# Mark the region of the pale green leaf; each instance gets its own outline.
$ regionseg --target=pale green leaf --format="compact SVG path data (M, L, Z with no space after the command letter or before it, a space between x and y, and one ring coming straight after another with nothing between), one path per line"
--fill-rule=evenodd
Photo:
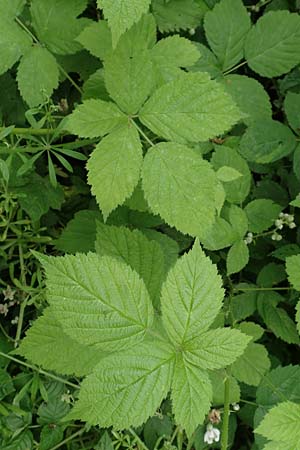
M158 214L169 224L186 234L198 236L206 231L214 223L216 211L216 192L217 182L216 175L208 163L188 147L175 143L159 143L150 149L145 156L142 173L142 185L146 199L153 213Z
M2 16L7 15L5 16L13 20L16 16L20 15L26 3L26 0L0 0L0 4L1 12Z
M137 113L151 92L154 85L154 77L152 63L149 51L146 50L131 56L129 52L121 46L114 51L111 56L107 57L104 64L104 72L105 84L110 96L124 112L133 115Z
M99 350L112 351L127 347L142 340L147 329L151 325L153 318L153 309L144 283L130 267L110 257L101 257L95 253L79 254L75 256L70 255L62 257L46 257L38 255L46 271L47 285L47 298L52 310L62 327L64 332L72 338L86 345L92 345Z
M262 164L270 163L278 160L292 153L296 146L297 142L293 133L287 126L277 121L269 119L263 119L250 125L246 132L244 133L240 142L239 151L243 157L250 161Z
M287 271L289 281L293 288L299 291L300 291L300 254L296 255L290 256L286 258L286 273Z
M295 207L300 208L300 192L292 202L290 202L290 206L291 205Z
M239 234L229 222L221 217L217 217L211 228L206 231L206 233L201 236L201 241L206 249L211 250L219 250L231 246L235 241L239 239Z
M202 424L205 417L209 410L212 398L212 388L210 380L207 373L179 356L177 357L172 384L172 389L171 396L176 422L184 427L189 438L198 426Z
M215 81L210 79L207 73L184 73L174 80L158 88L146 103L141 110L139 116L142 122L156 134L169 140L173 140L179 142L184 142L188 141L192 142L205 141L227 131L241 119L241 114L234 102L221 85Z
M162 319L166 330L171 340L177 344L183 346L201 333L208 329L216 317L221 307L224 294L221 277L218 275L216 267L205 254L201 249L197 240L192 250L180 258L169 272L166 280L163 285L161 297L162 311Z
M205 32L209 45L218 58L224 71L232 67L242 59L245 39L251 25L250 18L244 5L241 0L222 0L216 4L212 11L206 13L204 23Z
M270 441L272 442L268 442L263 448L263 450L291 450L291 449L290 442L274 441ZM300 444L296 446L295 445L292 450L300 450Z
M236 179L223 185L226 194L226 199L228 202L241 204L247 196L250 190L251 180L251 173L247 163L241 155L234 149L224 145L216 146L215 151L212 156L211 162L215 170L217 170L224 166L229 166L241 173L243 176Z
M178 31L182 29L190 29L199 26L200 22L208 8L204 2L200 4L196 1L192 0L170 0L166 2L165 0L153 0L152 5L153 13L157 23L158 28L162 32Z
M192 364L204 369L214 370L229 366L239 357L242 355L251 338L238 330L226 328L217 328L206 332L201 334L186 344L185 358Z
M196 46L189 40L178 35L174 35L166 38L162 39L152 48L151 52L151 56L153 60L158 66L183 67L187 67L192 65L197 62L201 55Z
M264 329L259 325L257 323L245 321L237 325L237 328L245 334L251 337L251 340L254 341L258 340L262 337L264 333Z
M111 29L113 47L115 47L118 42L121 35L127 30L135 23L138 22L142 15L148 11L150 0L131 0L130 2L126 0L98 0L98 7L103 8L104 12L104 16L108 21L108 23Z
M230 249L227 255L226 263L227 269L227 274L230 275L234 273L240 272L247 264L249 260L249 250L247 245L243 240L239 240L234 243Z
M247 125L265 118L272 118L272 112L271 103L268 95L264 88L256 79L247 77L248 76L234 74L226 76L223 81L226 90L232 97L242 112L246 114L243 120Z
M89 374L97 363L100 361L102 355L99 351L92 347L86 346L70 338L63 330L61 326L52 313L51 308L47 308L42 316L35 320L31 328L27 331L26 336L22 341L20 347L16 350L17 354L24 356L35 364L49 370L53 370L61 374L81 376Z
M103 60L112 53L112 45L111 32L106 21L102 20L97 22L93 22L84 29L76 39L85 48L94 56L99 58Z
M298 14L287 12L289 11L273 11L265 14L258 20L256 24L248 33L245 45L245 57L251 69L263 76L273 78L288 72L300 62L300 18Z
M80 33L86 25L90 23L89 19L83 18L77 19L76 17L81 14L86 7L86 0L57 0L32 0L31 5L31 13L33 25L39 39L52 52L59 55L73 54L80 50L82 47L75 39Z
M233 228L236 232L241 240L242 239L243 239L248 229L248 218L246 212L241 208L236 205L232 204L227 212L229 221Z
M155 305L158 306L159 302L159 296L162 282L165 274L164 267L164 256L159 244L149 240L140 230L132 230L122 227L109 226L99 223L97 225L97 236L95 246L97 253L102 256L111 256L120 260L127 264L141 276Z
M59 72L56 60L52 54L45 48L38 45L34 45L26 52L21 60L18 70L17 79L20 92L23 98L30 107L36 106L46 101L52 94L54 89L57 88L59 80Z
M299 426L300 416L300 405L289 401L285 401L272 408L266 415L263 420L256 429L255 432L258 433L271 440L289 443L290 448L294 448L300 442L300 430Z
M224 182L228 182L233 181L242 176L244 176L242 174L232 167L228 166L221 166L217 171L217 176L220 181Z
M95 99L90 99L85 101L74 110L72 114L68 116L66 126L67 130L82 137L94 137L103 136L108 133L109 133L121 125L126 125L128 120L125 114L123 114L115 104Z
M143 159L142 148L138 133L134 127L127 125L114 131L110 134L102 139L93 152L87 164L88 172L88 182L91 186L92 192L96 197L104 216L104 220L106 220L111 211L124 202L131 195L139 180L140 176L140 171Z
M289 91L286 96L284 102L284 110L289 124L293 130L299 134L300 132L300 94Z
M6 17L1 8L0 23L0 75L4 73L13 66L26 51L31 48L32 39L20 27L13 21L13 17L9 18Z
M231 367L232 375L236 377L240 381L244 383L248 384L252 386L258 386L261 380L264 376L266 372L270 369L270 361L268 357L268 353L263 345L251 342L246 349L243 355L239 359L235 361Z
M174 355L166 342L162 343L158 341L148 341L124 353L115 353L102 360L91 375L84 380L79 396L79 400L69 416L86 421L91 424L98 424L102 427L114 426L117 430L142 425L149 417L153 416L170 389L174 362Z
M245 209L244 209L247 215L249 223L249 230L256 233L259 233L264 231L273 225L278 216L282 209L282 207L269 199L255 199L246 205Z

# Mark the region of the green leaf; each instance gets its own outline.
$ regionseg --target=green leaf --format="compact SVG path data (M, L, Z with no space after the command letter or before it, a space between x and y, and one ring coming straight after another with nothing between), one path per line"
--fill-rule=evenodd
M13 13L11 18L2 13L5 11L5 7L1 6L0 27L0 75L4 73L13 66L26 51L30 49L32 41L31 37L20 28L13 20L14 16Z
M110 98L105 85L104 78L104 72L103 68L100 68L89 77L85 82L83 86L83 94L82 99L87 100L92 98L97 99L108 101L110 100Z
M249 250L247 245L243 240L239 240L234 243L230 249L227 255L226 265L227 267L227 273L228 275L239 272L246 266L249 260Z
M260 344L253 343L251 342L246 349L243 355L239 359L235 361L231 367L232 375L242 382L248 384L252 386L258 386L261 380L264 376L266 372L270 369L270 361L268 357L268 353L264 346Z
M114 0L113 2L110 0L98 0L98 7L103 8L104 16L108 21L109 26L111 30L113 47L116 47L117 44L121 35L127 30L135 23L138 22L142 15L148 11L150 0L132 0L129 2L126 0Z
M208 329L216 317L221 307L224 294L221 278L218 274L216 267L205 254L201 249L197 240L191 251L180 258L175 265L169 272L162 289L161 299L162 309L162 319L166 330L171 340L179 346L183 346L201 333Z
M289 401L286 401L274 407L267 413L260 425L256 428L255 432L261 434L268 439L276 441L289 443L290 448L298 445L300 440L300 431L299 427L300 415L300 405Z
M223 81L226 90L232 97L241 111L245 114L245 118L242 120L248 125L266 118L271 120L272 114L271 103L268 95L263 86L256 80L243 75L237 75L235 74L226 76Z
M211 162L215 170L219 170L221 167L226 166L231 167L243 175L235 180L228 182L224 185L224 189L226 193L226 200L231 203L237 203L239 204L244 201L248 194L250 190L251 178L251 173L247 163L244 159L235 149L228 147L224 145L216 146L215 151L212 156Z
M177 242L165 234L154 230L148 229L144 229L143 232L147 237L147 238L156 242L160 245L162 250L164 254L165 266L165 272L167 273L170 268L174 265L178 258L179 246Z
M146 199L153 213L158 214L169 224L186 234L197 236L209 228L214 222L216 210L216 190L217 180L214 172L207 161L205 161L192 150L180 144L172 143L159 143L151 148L145 156L142 173L142 185Z
M259 325L257 323L245 321L237 325L238 329L247 335L250 336L252 341L254 341L258 340L262 337L264 333L264 329Z
M298 333L300 334L300 300L297 304L296 309L296 320Z
M282 264L277 264L273 262L271 262L263 266L259 273L257 277L257 283L259 286L266 287L272 287L273 285L277 285L286 279L286 275L284 267Z
M198 50L201 56L198 60L193 66L189 67L189 71L194 72L205 72L209 73L210 77L214 79L214 78L218 78L222 76L221 68L219 66L219 62L215 56L208 47L200 43L196 42L194 44Z
M63 331L62 327L55 318L51 308L47 308L42 316L35 320L31 328L27 331L26 336L22 341L20 346L16 351L16 353L25 357L37 365L49 370L53 370L61 374L81 376L89 374L103 355L96 349L82 344L72 339Z
M209 78L208 74L204 73L184 73L176 79L158 88L146 103L141 110L139 116L142 122L156 134L167 139L184 143L188 141L194 142L205 141L229 130L232 126L238 122L241 117L240 112L231 98L220 84Z
M92 22L89 26L85 27L76 40L81 43L83 47L87 49L92 55L103 60L113 52L112 43L111 32L106 21L102 20L96 22Z
M219 371L213 371L209 373L212 385L213 396L212 403L215 405L222 405L224 402L225 386L225 382L228 378L228 374L224 369ZM230 396L229 401L232 405L232 403L238 403L240 400L241 394L238 382L231 376L229 376L230 391L229 394Z
M201 241L206 249L211 250L219 250L231 246L235 241L239 239L239 235L238 233L229 222L221 217L217 217L216 220L211 227L202 237L201 235Z
M104 220L106 220L111 211L124 202L130 196L137 185L140 178L140 171L143 159L142 148L138 133L131 123L131 126L124 126L114 131L103 139L96 147L91 156L87 164L88 172L88 182L92 187L92 193L95 195L103 214Z
M300 62L300 18L298 14L287 12L289 11L273 11L265 14L258 20L256 24L248 33L245 45L245 57L251 69L263 76L273 78L288 72Z
M300 291L300 276L299 278L300 270L300 254L296 255L290 256L286 258L286 273L287 271L289 281L293 288L299 291Z
M237 234L240 239L243 239L248 229L248 219L245 211L237 206L238 205L231 205L227 213L228 215L229 222L230 222L234 230Z
M83 47L79 44L75 39L80 33L86 25L90 23L89 19L83 18L77 19L76 17L81 14L86 7L86 0L69 0L66 2L63 0L53 0L50 2L47 0L32 0L30 9L31 13L33 26L40 41L52 52L59 55L66 55L75 53Z
M265 119L258 122L253 123L246 131L242 137L240 144L239 151L243 157L250 161L262 164L270 163L278 160L290 154L294 150L297 143L294 135L289 128L280 122L269 119Z
M38 411L38 415L39 417L38 422L43 425L46 424L56 424L61 421L62 417L63 419L69 411L70 405L62 401L57 397L49 398L49 400L47 403L43 403L39 406Z
M232 67L242 59L245 39L251 25L250 18L244 5L241 0L222 0L216 4L212 11L207 12L205 16L204 25L205 32L209 45L218 58L224 71Z
M98 222L97 227L97 237L95 247L98 254L102 256L111 256L127 264L141 276L155 305L158 306L161 286L165 274L164 267L164 256L159 244L149 240L140 230L130 230L124 227L108 226Z
M294 152L293 159L293 169L294 173L299 181L300 179L300 145L299 142ZM297 206L296 204L295 206ZM299 205L299 202L298 203Z
M19 435L11 442L7 445L4 445L1 450L27 450L33 447L33 436L31 432L32 431L24 431Z
M292 202L290 202L290 206L291 205L295 207L300 208L300 192Z
M238 330L226 328L218 328L207 331L201 334L189 342L186 347L185 358L192 364L204 369L214 370L229 366L239 357L241 356L251 339L250 337L242 333Z
M132 56L122 46L114 51L111 56L107 57L104 64L104 71L105 84L111 98L117 103L121 110L129 114L133 115L137 113L151 92L154 85L153 69L149 51L147 50L138 53Z
M188 437L192 435L198 425L202 424L205 416L209 410L212 398L212 388L210 380L207 373L179 356L177 357L172 384L172 391L171 395L176 422L183 426L187 433Z
M123 114L115 104L96 99L90 99L85 101L74 110L71 115L68 116L66 125L66 129L71 133L84 137L91 138L101 136L111 132L121 125L127 124L128 120L125 114Z
M201 55L196 46L189 40L178 35L173 35L166 38L162 39L152 48L151 53L152 58L157 65L164 65L174 67L187 67L192 65L197 62Z
M203 16L208 9L206 5L193 0L170 0L166 2L165 0L152 0L152 10L158 27L161 32L166 32L183 30L198 27Z
M286 96L284 102L284 110L289 124L292 129L299 134L300 132L300 94L289 91Z
M83 344L93 345L96 350L113 351L135 344L143 339L146 331L153 321L153 310L148 293L143 282L136 273L128 266L110 257L101 257L97 254L89 253L88 255L80 254L61 257L46 257L38 255L46 271L48 293L47 298L54 314L66 334Z
M217 171L217 177L220 181L224 182L228 182L233 181L242 176L244 176L242 174L232 167L228 166L221 166Z
M58 444L63 440L64 432L63 428L59 426L54 427L50 427L46 425L46 426L43 427L40 435L39 450L49 450Z
M0 400L2 400L7 396L10 394L12 394L15 390L12 378L11 377L8 372L7 373L5 369L0 368Z
M59 72L56 60L52 54L47 49L37 45L31 47L31 49L26 52L21 60L18 70L17 79L20 92L23 98L30 107L36 106L46 101L52 94L54 89L57 88L59 80Z
M173 372L173 365L174 355L166 342L162 343L158 341L148 341L124 353L116 353L104 358L91 375L83 381L78 401L69 417L79 418L92 424L98 424L102 427L113 426L118 429L127 429L131 426L138 426L143 424L156 410L169 391Z
M255 291L253 292L245 292L241 294L235 296L231 299L230 306L230 313L234 321L234 322L242 320L250 316L255 312L256 308L256 297L257 295Z
M245 208L249 223L249 230L256 233L260 233L264 231L273 225L278 216L282 209L282 207L269 199L256 199L247 204Z

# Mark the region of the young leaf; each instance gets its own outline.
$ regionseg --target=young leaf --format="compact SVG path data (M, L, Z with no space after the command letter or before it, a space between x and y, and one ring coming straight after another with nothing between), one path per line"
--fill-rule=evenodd
M262 120L252 124L243 135L240 144L239 151L244 158L250 161L262 164L270 163L278 160L292 153L297 143L295 136L287 126L277 121L269 119Z
M143 424L156 410L169 391L173 372L174 354L166 342L149 340L125 353L115 353L103 359L94 370L94 372L85 379L80 390L79 399L69 417L79 418L92 424L98 424L102 427L108 427L113 426L118 429L122 429Z
M176 362L172 384L172 391L171 395L176 422L181 424L187 432L188 437L190 437L198 425L202 424L205 416L209 410L212 398L212 388L210 380L207 373L189 362L182 357L178 355Z
M128 120L126 115L120 111L120 110L115 104L97 99L90 99L85 101L74 110L71 115L68 115L66 127L70 133L76 134L82 137L89 137L89 138L101 136L111 132L120 126L127 124Z
M282 207L269 199L256 199L247 204L245 208L245 211L248 217L249 225L249 230L256 233L260 233L271 227L274 223L278 216L281 211Z
M300 62L300 19L299 15L288 11L273 11L265 14L259 19L254 27L248 33L245 45L245 56L251 69L263 76L273 78L288 72Z
M51 308L47 308L41 317L36 320L31 328L27 331L26 336L22 341L20 346L16 351L17 354L24 356L35 364L43 367L44 369L53 370L61 374L81 376L89 374L103 356L99 351L92 347L86 346L70 338L63 330L61 326L52 313Z
M299 277L300 271L300 254L296 255L290 256L286 258L286 271L288 275L289 282L290 282L294 289L300 291L300 275Z
M95 246L97 253L102 256L111 256L127 264L141 276L155 305L158 306L161 285L165 274L164 267L164 256L159 244L149 240L140 230L130 230L124 227L109 226L99 223L97 225L97 236Z
M228 253L226 263L227 269L227 273L228 275L239 272L240 271L246 266L249 260L249 250L247 244L243 241L245 240L238 240L240 241L236 241L230 249Z
M242 59L243 55L243 50L245 39L251 25L250 18L244 5L241 0L222 0L216 4L212 11L206 13L204 23L205 32L209 45L218 58L224 71L232 67Z
M214 320L218 313L221 307L224 294L222 287L221 277L218 275L216 267L205 254L201 249L197 240L192 250L180 258L175 265L169 272L162 289L161 299L162 309L162 319L167 333L172 341L181 347L186 345L190 340L207 330Z
M143 159L142 148L138 133L132 124L117 129L107 136L99 143L93 152L87 164L88 172L88 182L92 187L92 192L95 196L103 213L104 220L106 220L111 211L124 202L131 195L139 180L140 176L140 171Z
M198 236L205 232L214 223L216 211L216 187L217 181L215 172L211 169L210 165L189 148L180 144L172 143L159 143L150 149L145 156L142 172L142 184L146 199L152 211L160 216L168 223L184 233L194 236Z
M242 118L241 114L234 102L221 85L215 81L210 79L207 73L184 73L176 79L158 88L145 104L139 113L139 117L142 122L156 134L167 139L183 143L188 142L192 142L205 141L227 131Z
M142 15L147 12L148 8L149 8L150 0L132 0L129 2L126 0L114 0L113 2L110 0L97 0L98 6L99 8L103 8L104 12L104 16L108 21L109 26L111 30L113 47L116 47L117 44L121 35L127 30L135 23L138 22Z
M30 9L34 28L40 41L45 44L50 51L59 55L66 55L75 53L81 49L81 45L75 39L80 33L86 25L90 23L89 19L83 18L77 19L76 17L83 12L86 7L86 0L57 0L47 1L49 0L32 0Z
M48 293L47 297L54 315L61 325L64 332L77 341L83 344L92 345L97 349L107 351L114 351L135 344L143 339L146 331L153 321L153 310L148 293L143 282L131 268L111 257L101 257L90 252L88 255L80 254L54 258L38 255L46 271Z
M284 108L287 119L289 124L294 131L299 134L300 132L300 94L289 91L286 96L284 102Z

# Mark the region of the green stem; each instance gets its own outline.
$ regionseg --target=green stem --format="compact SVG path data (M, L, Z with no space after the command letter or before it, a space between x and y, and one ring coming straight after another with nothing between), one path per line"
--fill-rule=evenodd
M53 447L52 447L48 450L55 450L59 448L63 445L73 440L77 437L81 436L84 432L84 430L83 428L68 437L62 441L58 444Z
M30 135L43 136L51 134L54 134L56 130L54 129L44 128L40 129L30 128L14 128L11 132L10 134L13 135ZM0 132L6 128L4 127L0 127Z
M182 450L183 446L183 432L181 428L178 430L177 439L177 446L178 450Z
M150 139L139 126L134 120L131 120L131 123L135 126L138 131L150 145L150 146L154 146L154 144Z
M230 396L230 381L229 374L227 374L227 377L225 381L224 392L224 404L222 432L221 435L221 450L227 450L228 444L229 419L230 411L230 402L229 404Z
M77 84L70 76L65 70L58 62L57 64L61 72L71 83L80 94L83 95L83 92L81 88Z
M149 450L149 449L143 442L140 438L132 428L129 428L129 431L135 439L141 448L141 449L145 450Z
M237 291L268 291L285 290L291 290L294 288L288 287L262 287L260 288L235 288L232 290Z
M229 74L234 71L243 66L248 62L246 61L244 61L239 64L224 72L223 73L224 77L225 76Z
M77 389L81 389L79 388L81 387L60 377L46 371L35 366L25 362L17 358L11 356L5 353L0 351L0 356L2 356L18 364L22 365L50 378L63 383Z

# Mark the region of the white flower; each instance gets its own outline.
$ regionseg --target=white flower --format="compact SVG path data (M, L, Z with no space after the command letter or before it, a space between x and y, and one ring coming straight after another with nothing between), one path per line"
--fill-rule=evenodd
M219 442L220 438L220 430L216 428L215 428L210 424L208 424L204 436L204 442L208 444L211 444L215 442Z
M278 229L282 229L283 227L283 221L282 219L279 219L275 220L275 225Z
M290 222L289 224L289 228L292 229L296 227L296 226L295 222Z
M253 234L252 232L248 232L244 240L245 244L247 244L247 245L251 243L252 243L253 239Z
M232 406L234 411L239 411L240 409L240 407L238 403L233 403Z

